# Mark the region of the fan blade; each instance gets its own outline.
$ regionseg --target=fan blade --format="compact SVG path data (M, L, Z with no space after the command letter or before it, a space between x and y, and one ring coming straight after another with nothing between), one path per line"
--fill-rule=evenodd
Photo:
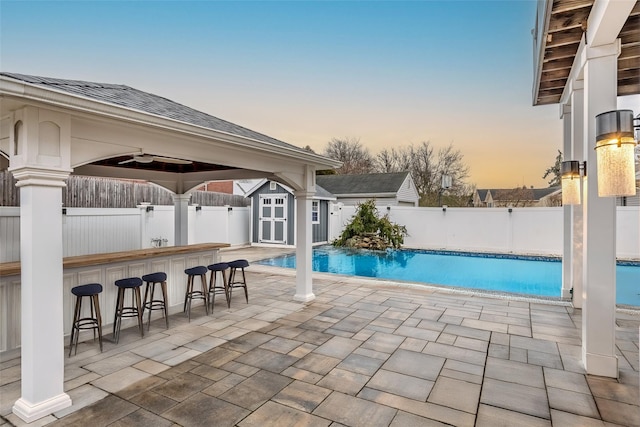
M117 163L120 165L121 165L133 162L136 160L133 158L131 159L130 159L123 161Z
M194 163L191 161L185 160L167 157L158 156L154 156L154 161L175 164L188 165Z

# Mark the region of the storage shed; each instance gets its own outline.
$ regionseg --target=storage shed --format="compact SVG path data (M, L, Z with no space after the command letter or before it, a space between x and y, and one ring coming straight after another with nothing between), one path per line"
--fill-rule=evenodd
M260 181L254 188L247 193L247 197L251 199L250 238L252 245L274 245L295 246L295 224L296 200L293 189L283 184L265 179ZM334 196L316 184L316 193L312 198L311 218L312 222L312 244L327 243L329 238L330 202L337 200Z

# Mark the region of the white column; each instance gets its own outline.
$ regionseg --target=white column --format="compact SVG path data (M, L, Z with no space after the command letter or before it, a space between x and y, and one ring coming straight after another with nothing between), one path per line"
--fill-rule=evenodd
M572 267L573 307L582 309L583 305L583 258L583 204L571 206L572 246ZM571 106L572 110L571 119L571 160L576 160L583 163L585 159L584 152L585 139L584 124L584 84L583 80L578 80L573 82L573 91L571 95Z
M63 390L64 379L63 302L62 188L69 173L48 171L22 170L13 172L20 188L21 212L20 228L21 240L21 398L14 403L13 412L24 421L30 422L71 405L71 399Z
M617 99L617 61L620 45L619 40L614 43L586 49L587 58L584 70L584 88L585 106L584 110L585 138L584 150L587 161L587 173L584 203L584 297L582 323L582 359L588 374L617 378L618 374L618 363L615 351L616 240L616 210L614 197L598 197L595 143L595 116L600 113L616 109Z
M562 280L561 297L565 299L570 298L573 287L572 267L574 262L573 251L572 214L571 205L563 205L563 245L562 268ZM570 105L561 105L561 117L563 121L563 147L562 152L564 161L574 160L571 154L572 135L571 131L572 117Z
M70 172L70 117L61 113L30 107L26 107L13 113L13 125L10 131L10 170L16 179L20 192L21 321L21 396L13 405L13 412L24 421L31 422L71 405L71 398L64 392L63 267L62 220L62 188Z
M301 191L295 191L296 201L296 293L293 300L305 302L315 299L312 287L312 225L311 220L312 198L315 192Z
M189 223L189 213L188 209L191 195L189 194L173 194L174 208L174 218L175 224L174 245L177 246L189 245L188 235Z

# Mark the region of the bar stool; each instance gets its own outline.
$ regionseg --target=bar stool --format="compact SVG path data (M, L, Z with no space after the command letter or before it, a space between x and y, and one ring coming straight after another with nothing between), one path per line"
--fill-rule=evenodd
M249 266L248 260L243 259L239 259L228 263L230 269L230 276L228 285L228 289L229 301L231 300L232 294L232 289L241 287L244 288L245 296L247 304L248 302L248 293L245 274L245 268ZM236 278L237 269L241 269L242 275L241 280Z
M144 297L143 310L149 310L148 319L148 330L150 329L151 313L154 310L163 310L163 314L165 318L166 327L168 330L169 326L167 303L167 283L166 285L167 274L163 272L150 273L152 274L143 275L141 279L146 283ZM154 299L155 287L156 283L161 285L162 299Z
M184 307L183 311L187 313L190 322L190 317L191 303L193 299L202 299L204 302L206 314L209 315L208 306L208 296L206 280L207 267L203 266L197 266L184 270L187 275L187 286L185 296ZM195 276L200 276L201 282L202 290L193 290Z
M77 286L71 289L72 294L76 296L76 300L70 340L70 346L69 357L71 357L74 341L75 343L75 354L77 354L77 348L80 330L93 330L94 338L97 329L99 343L101 353L103 349L102 340L102 326L98 295L102 292L103 288L101 284L95 283ZM91 314L90 317L81 317L82 301L83 297L89 297Z
M142 337L144 336L142 316L143 312L143 306L141 300L140 288L143 282L140 278L135 277L116 280L115 283L118 288L118 290L113 330L113 336L116 344L118 343L121 326L122 318L137 317L140 331ZM128 288L132 291L131 298L131 305L127 306L124 306L125 292Z
M230 307L230 302L228 292L228 288L226 276L226 271L230 266L226 263L216 263L208 266L207 268L211 271L211 275L210 279L208 292L209 296L209 301L212 307L212 312L214 307L215 301L215 295L218 293L224 293L227 303L229 309ZM222 276L222 286L217 283L217 273L220 272Z

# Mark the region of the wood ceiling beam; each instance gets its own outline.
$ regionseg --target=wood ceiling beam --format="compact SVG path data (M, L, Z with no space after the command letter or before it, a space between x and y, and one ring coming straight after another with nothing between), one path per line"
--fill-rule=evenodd
M554 2L552 14L561 13L587 8L591 8L595 0L558 0Z

